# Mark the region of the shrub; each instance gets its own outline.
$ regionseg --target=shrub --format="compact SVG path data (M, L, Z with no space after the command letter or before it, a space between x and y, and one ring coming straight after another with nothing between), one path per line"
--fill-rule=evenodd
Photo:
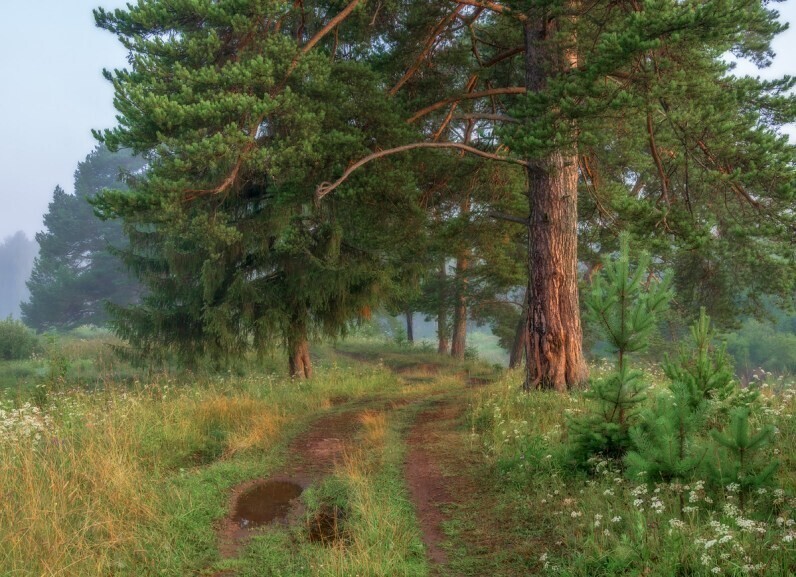
M591 457L597 455L617 459L624 456L631 444L629 431L637 419L640 405L645 398L647 385L642 372L629 368L627 355L645 350L661 313L665 311L671 296L668 275L654 283L650 267L652 261L647 253L641 253L636 264L631 263L628 237L624 235L620 238L620 252L615 259L605 258L603 271L595 278L590 290L583 296L589 317L617 356L616 368L605 378L594 381L584 396L592 401L590 412L570 421L569 426L573 442L573 457L581 465L586 465Z
M39 345L36 335L21 322L8 317L8 318L0 322L0 360L20 360L29 358L32 354L38 351Z

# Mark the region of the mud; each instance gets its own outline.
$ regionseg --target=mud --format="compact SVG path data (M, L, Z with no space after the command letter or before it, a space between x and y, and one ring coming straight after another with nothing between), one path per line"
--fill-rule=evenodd
M232 519L242 529L249 529L269 524L275 521L284 521L296 501L303 491L302 487L294 482L276 480L262 482L249 489L238 498Z
M310 541L327 545L332 545L343 540L345 514L344 510L336 506L324 505L310 518L307 523L308 536Z

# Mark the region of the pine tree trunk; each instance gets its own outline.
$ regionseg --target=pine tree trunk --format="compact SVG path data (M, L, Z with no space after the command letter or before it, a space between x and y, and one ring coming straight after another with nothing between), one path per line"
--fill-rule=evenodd
M405 312L406 325L407 337L409 343L414 343L413 318L413 312L408 309Z
M562 146L540 158L530 158L528 167L530 221L528 242L529 258L529 283L528 288L529 308L527 324L526 362L527 370L525 389L554 389L562 392L581 383L586 378L587 370L582 351L582 331L580 319L577 273L577 203L578 163L573 127L572 144ZM544 91L548 74L577 65L577 56L573 48L558 48L551 41L557 33L555 21L542 14L532 13L525 23L526 67L526 87L530 93Z
M438 354L447 354L449 345L448 339L447 322L447 289L446 284L447 280L446 269L446 264L443 258L438 274L439 286L438 298L439 298L437 321L438 349Z
M457 257L454 310L451 349L451 357L462 360L465 356L467 324L467 299L466 295L468 279L469 260L467 247L462 247L459 251ZM470 197L467 193L460 204L461 218L468 220L471 208Z
M523 307L520 318L516 326L515 335L509 359L509 368L513 369L520 365L523 360L526 344L527 329L526 331L528 309L527 302L527 290L526 295L523 299Z
M289 339L289 368L291 378L304 379L308 379L312 377L312 368L308 341L305 333L304 335Z
M457 277L455 303L453 322L451 346L451 356L455 358L463 360L465 355L466 343L467 319L467 306L466 293L467 280L466 276L469 265L468 259L466 255L462 255L457 260Z

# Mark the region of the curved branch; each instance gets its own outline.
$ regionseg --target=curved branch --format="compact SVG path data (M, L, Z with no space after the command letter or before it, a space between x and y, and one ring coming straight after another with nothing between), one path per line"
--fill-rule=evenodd
M484 151L474 147L458 143L447 142L443 143L431 142L423 142L405 145L390 149L384 150L368 155L349 167L340 178L333 183L324 182L317 187L315 197L317 202L318 201L344 183L357 169L374 160L387 156L415 149L424 148L450 148L459 150L485 158L493 160L507 162L528 167L528 163L522 160L490 153Z
M234 166L229 174L220 185L212 189L186 190L184 200L190 201L202 196L219 194L225 192L234 185L243 164L244 158L255 146L254 139L265 117L260 116L249 131L250 140L242 149ZM305 44L300 49L287 68L285 76L274 92L281 92L303 56L310 52L315 45L339 24L349 16L362 0L353 0L334 17Z
M446 106L449 104L463 100L475 99L497 95L508 94L526 94L526 87L507 87L505 88L498 88L477 92L473 92L448 98L431 105L419 111L406 121L411 124L422 117L428 114Z
M412 76L418 71L436 43L439 35L451 21L455 19L464 6L459 4L451 14L446 15L432 30L426 41L423 49L419 55L397 83L388 92L389 95L395 95Z
M493 58L486 62L481 65L482 68L487 68L495 65L518 54L525 52L525 45L521 46L518 46L507 50L494 56Z
M492 0L451 0L457 3L467 5L488 9L497 13L512 17L520 21L524 21L528 19L524 14L515 12L510 8Z

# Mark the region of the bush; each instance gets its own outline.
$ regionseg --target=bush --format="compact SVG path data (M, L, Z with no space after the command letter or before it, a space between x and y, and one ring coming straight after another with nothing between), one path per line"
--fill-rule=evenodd
M36 335L21 322L8 318L0 322L0 360L19 360L26 359L39 350L39 344Z

